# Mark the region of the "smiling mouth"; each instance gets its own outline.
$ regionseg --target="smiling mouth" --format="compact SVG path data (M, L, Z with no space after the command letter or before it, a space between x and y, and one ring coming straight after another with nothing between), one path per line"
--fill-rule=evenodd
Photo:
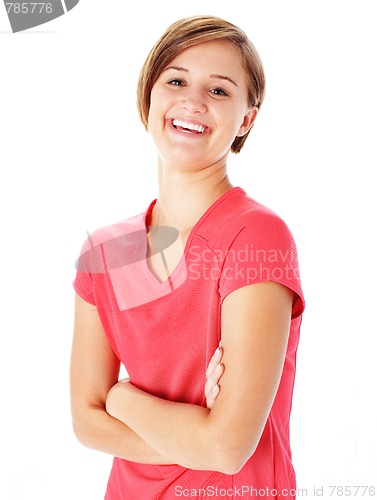
M205 126L191 123L182 121L182 120L177 119L173 119L172 124L175 129L185 132L197 134L201 134L206 131L206 127Z

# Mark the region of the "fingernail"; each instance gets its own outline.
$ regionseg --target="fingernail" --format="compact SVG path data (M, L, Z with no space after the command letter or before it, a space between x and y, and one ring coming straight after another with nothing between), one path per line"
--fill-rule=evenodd
M216 372L218 373L222 373L221 372L223 368L221 363L219 363L216 368Z
M219 388L218 384L216 384L212 389L212 391L213 393L218 392Z

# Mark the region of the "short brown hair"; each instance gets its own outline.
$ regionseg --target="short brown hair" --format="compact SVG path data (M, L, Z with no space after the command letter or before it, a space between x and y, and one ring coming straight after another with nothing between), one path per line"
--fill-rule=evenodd
M148 129L148 118L150 106L150 99L152 88L162 72L173 59L185 49L207 41L220 40L229 40L238 50L247 76L248 94L248 103L250 107L255 106L260 108L264 98L265 90L265 78L261 60L254 46L243 31L236 26L220 18L211 16L195 16L182 19L171 25L153 47L148 56L141 70L137 90L137 104L140 117L146 129ZM243 137L236 137L231 147L232 152L239 153L249 133L248 131Z

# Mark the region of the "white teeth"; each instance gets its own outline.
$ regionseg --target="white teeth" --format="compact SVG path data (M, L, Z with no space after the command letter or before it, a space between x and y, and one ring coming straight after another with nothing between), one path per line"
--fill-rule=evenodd
M201 125L193 124L189 123L176 119L173 120L173 125L176 126L190 130L194 130L198 132L202 133L205 131L205 127Z

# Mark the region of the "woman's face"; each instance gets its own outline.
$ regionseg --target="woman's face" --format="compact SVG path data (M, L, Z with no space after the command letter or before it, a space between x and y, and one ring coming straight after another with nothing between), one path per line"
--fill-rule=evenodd
M244 135L250 128L257 114L257 108L248 106L247 79L237 50L229 41L209 41L186 49L173 59L161 74L152 89L148 125L149 130L156 145L163 165L181 169L202 169L226 159L231 145L236 136Z

